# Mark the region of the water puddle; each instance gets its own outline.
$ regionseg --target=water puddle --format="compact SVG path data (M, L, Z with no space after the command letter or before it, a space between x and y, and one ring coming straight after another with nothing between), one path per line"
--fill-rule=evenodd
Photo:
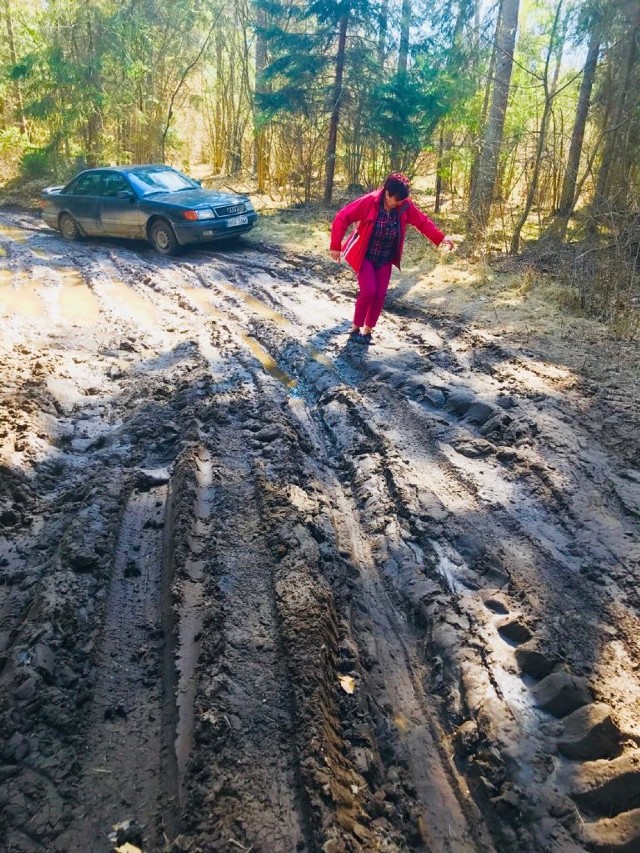
M78 325L87 326L95 325L100 316L100 309L99 302L78 271L71 268L58 267L54 269L59 276L62 287L58 293L58 302L60 312L65 321Z
M114 311L126 319L132 319L142 325L157 326L160 321L160 313L155 305L138 294L122 280L112 279L104 287L107 296L113 300Z
M186 285L183 289L192 300L196 303L199 308L216 320L228 322L229 318L213 304L215 299L215 295L210 290Z
M264 347L249 335L243 334L241 338L264 369L268 373L290 389L295 389L297 381L284 372ZM229 317L213 304L216 298L216 294L205 288L192 287L188 286L183 289L198 306L212 317L219 321L229 323ZM291 325L288 320L270 309L261 302L249 296L243 291L233 286L225 283L225 287L240 296L262 316L267 317L280 325Z
M273 322L280 327L283 328L290 326L291 322L278 312L271 308L265 303L249 294L245 291L235 286L228 282L223 282L222 285L225 289L243 301L258 315Z
M40 249L35 248L31 248L32 254L39 259L50 260L51 256L45 251Z
M334 364L330 358L323 353L308 346L307 349L311 358L319 363L324 366L333 369L331 370L335 369Z
M31 317L40 317L46 313L45 305L43 299L43 289L42 285L32 281L21 273L15 273L9 270L0 270L0 312Z
M265 348L264 348L253 338L247 335L242 335L243 340L254 356L264 368L266 372L285 385L287 388L292 389L296 387L297 381L281 370L275 361Z
M0 225L0 237L5 237L17 242L24 243L28 238L28 234L23 230L18 228L2 225Z

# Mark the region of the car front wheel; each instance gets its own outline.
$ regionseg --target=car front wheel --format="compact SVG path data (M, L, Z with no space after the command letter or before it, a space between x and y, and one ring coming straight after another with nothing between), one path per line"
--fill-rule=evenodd
M161 254L170 256L179 254L180 246L171 225L165 220L157 220L151 226L149 235L150 241L155 249Z
M78 240L81 236L79 227L76 222L70 214L65 213L60 217L59 224L60 232L65 239L72 241Z

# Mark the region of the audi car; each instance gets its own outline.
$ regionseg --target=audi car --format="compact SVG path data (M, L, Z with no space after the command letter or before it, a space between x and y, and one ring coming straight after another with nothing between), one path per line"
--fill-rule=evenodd
M248 196L205 189L196 181L166 165L138 165L88 169L81 172L65 186L49 187L43 191L41 202L44 221L69 240L77 240L84 236L106 236L145 239L149 241L160 254L177 255L183 246L220 240L232 240L252 229L257 222L257 214Z

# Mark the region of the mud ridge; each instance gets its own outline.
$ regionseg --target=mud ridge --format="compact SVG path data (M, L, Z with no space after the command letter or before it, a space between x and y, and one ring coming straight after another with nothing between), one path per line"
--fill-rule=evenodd
M71 247L29 215L3 211L0 238L7 252L0 274L3 379L0 414L0 843L17 853L79 849L103 852L128 843L148 853L202 853L212 851L511 850L515 853L638 849L638 664L639 474L617 389L595 389L569 368L481 327L410 304L396 293L369 349L347 341L354 284L348 273L318 259L253 243L195 251L178 260L160 258L142 244L88 239Z

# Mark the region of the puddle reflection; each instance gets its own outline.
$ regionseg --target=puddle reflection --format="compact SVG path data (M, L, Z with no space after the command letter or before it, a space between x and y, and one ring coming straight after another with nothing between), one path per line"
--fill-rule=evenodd
M225 281L221 283L225 289L242 300L256 313L260 316L273 322L277 325L284 328L290 326L291 322L281 314L267 305L265 303L249 294L245 291Z
M57 293L59 309L64 320L78 325L93 325L98 321L100 314L100 308L98 300L85 282L81 274L75 269L63 267L55 267L55 272L59 275L62 286Z
M298 382L282 370L265 348L249 335L243 334L241 338L254 356L268 373L290 389L294 389ZM229 318L213 304L216 297L213 292L205 288L188 286L183 289L199 306L203 310L215 319L224 322L229 322ZM225 283L224 287L240 296L246 303L262 316L271 320L282 326L291 325L288 320L255 298L250 296L240 289Z
M209 290L193 286L186 286L183 288L187 295L197 304L199 308L207 313L216 320L228 322L228 317L213 304L214 298L214 294Z
M0 237L6 237L16 242L25 243L28 237L27 233L21 229L3 225L0 225Z
M38 317L46 314L46 310L43 295L44 286L30 280L22 273L18 273L8 270L0 270L0 310L7 313L32 317Z
M275 361L267 351L253 338L247 335L242 335L243 340L254 356L268 373L282 383L288 388L292 389L296 387L297 381L281 370Z
M141 324L157 326L160 321L160 313L155 305L141 296L123 281L119 279L112 279L103 286L107 296L113 299L113 309L124 318L133 319Z

